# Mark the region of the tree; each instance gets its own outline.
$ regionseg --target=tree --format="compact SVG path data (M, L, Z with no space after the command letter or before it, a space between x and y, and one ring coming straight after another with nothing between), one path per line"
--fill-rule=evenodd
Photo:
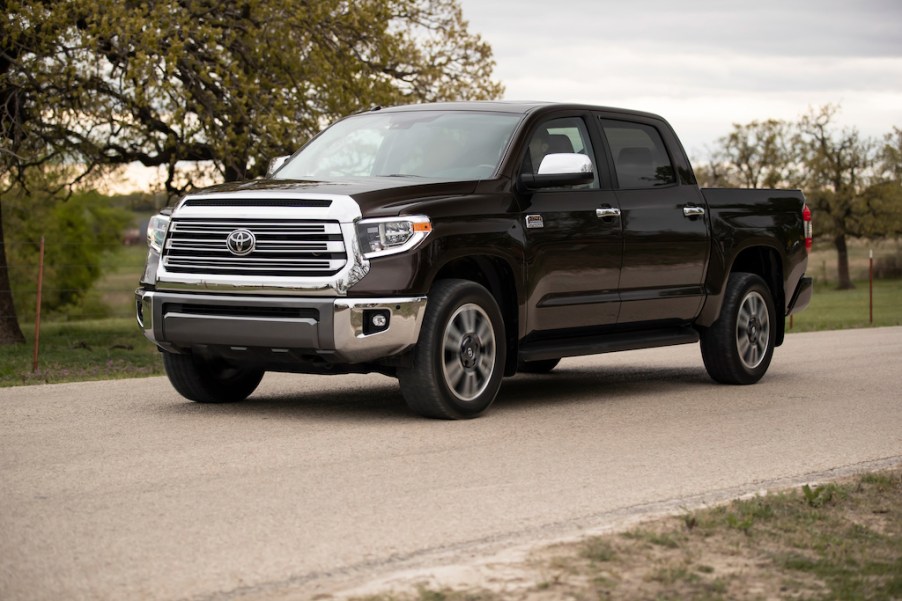
M793 142L791 125L784 121L770 119L765 121L753 121L747 124L733 124L733 131L718 140L718 147L713 153L707 171L718 185L734 185L747 188L797 187L801 180Z
M884 196L875 173L877 156L875 143L871 140L863 139L855 128L837 131L833 123L838 109L833 106L825 106L818 109L810 109L799 121L796 139L800 152L800 157L806 169L806 195L818 220L818 227L832 237L837 253L838 289L849 289L854 287L850 276L847 243L848 236L864 236L882 233L876 216L878 203Z
M270 157L288 154L334 119L370 106L441 100L491 99L500 95L503 87L491 79L493 67L491 47L469 29L456 0L56 0L9 0L0 38L0 131L3 184L26 183L28 170L64 165L71 172L70 186L107 167L134 162L166 169L166 190L174 194L194 186L196 176L180 168L186 162L211 165L225 182L262 175ZM6 273L0 224L0 288ZM0 307L5 317L11 309L0 289ZM0 329L0 344L10 336ZM0 327L15 321L2 318Z
M7 239L9 259L9 274L16 306L33 306L41 237L45 238L44 285L42 300L42 311L52 312L81 305L94 282L101 276L101 260L104 252L121 244L122 232L133 219L132 213L114 206L112 199L93 192L79 192L64 200L65 192L33 194L20 189L6 195L4 220L10 229Z

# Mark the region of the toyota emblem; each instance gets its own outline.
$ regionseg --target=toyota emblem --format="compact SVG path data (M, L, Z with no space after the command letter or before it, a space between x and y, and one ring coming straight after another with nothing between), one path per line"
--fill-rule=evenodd
M231 253L238 256L244 256L249 254L254 250L256 242L255 236L249 229L239 229L231 232L228 236L226 242L226 246Z

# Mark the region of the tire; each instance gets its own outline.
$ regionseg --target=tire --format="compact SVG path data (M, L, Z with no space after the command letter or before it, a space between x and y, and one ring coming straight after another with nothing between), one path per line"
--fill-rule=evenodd
M402 394L411 410L425 417L444 419L465 419L475 417L487 410L494 400L501 385L506 357L505 334L502 315L495 299L483 286L467 280L450 279L437 281L431 290L418 342L412 353L412 365L397 370Z
M202 403L226 403L244 400L257 388L264 374L264 370L235 367L223 361L205 360L190 354L175 354L163 351L163 360L165 371L172 385L181 395L190 400Z
M700 343L703 360L708 374L717 382L728 384L753 384L760 380L768 369L774 350L776 334L776 314L771 292L764 280L755 274L745 273L732 273L729 278L720 316L714 324L701 332Z
M555 359L551 359L532 361L520 361L518 364L518 372L536 374L545 374L550 372L559 364L560 360L559 358Z

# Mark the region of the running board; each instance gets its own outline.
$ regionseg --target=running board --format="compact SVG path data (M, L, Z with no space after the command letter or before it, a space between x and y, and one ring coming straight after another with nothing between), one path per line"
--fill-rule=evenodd
M699 336L696 330L688 326L686 327L638 331L580 338L538 341L521 346L518 354L520 361L535 361L565 357L589 355L693 343L698 342Z

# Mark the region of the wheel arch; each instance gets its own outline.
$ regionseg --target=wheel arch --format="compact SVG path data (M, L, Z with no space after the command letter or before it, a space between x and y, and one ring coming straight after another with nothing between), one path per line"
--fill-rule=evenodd
M785 305L783 278L783 266L778 250L770 246L764 245L757 245L744 248L735 255L729 267L724 274L719 293L708 298L697 321L698 325L706 327L714 323L720 315L724 295L730 274L740 272L751 273L759 276L765 281L771 293L776 313L776 339L775 346L780 346L784 340L785 332L785 321L784 317Z
M501 311L505 327L505 340L507 347L507 355L504 372L505 376L513 375L517 369L517 350L520 315L520 305L514 270L508 262L499 257L488 255L473 255L453 259L441 267L434 276L433 282L446 279L460 279L472 281L485 287L495 299Z

